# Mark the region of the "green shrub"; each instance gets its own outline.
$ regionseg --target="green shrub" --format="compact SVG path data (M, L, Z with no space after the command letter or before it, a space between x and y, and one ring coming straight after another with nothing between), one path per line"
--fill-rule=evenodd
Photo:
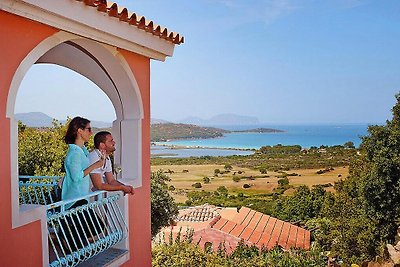
M197 182L193 184L192 183L192 187L197 188L202 188L202 186L200 182Z
M241 178L237 176L233 176L232 180L235 182L239 182L241 179Z
M261 174L267 174L267 169L265 168L260 168L259 170Z
M210 183L210 178L208 177L203 177L203 182L206 184Z

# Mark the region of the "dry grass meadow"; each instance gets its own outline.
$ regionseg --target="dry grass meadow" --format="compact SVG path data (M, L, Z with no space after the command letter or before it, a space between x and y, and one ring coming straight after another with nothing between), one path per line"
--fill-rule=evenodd
M173 172L171 174L167 173L171 180L169 184L174 186L176 190L171 192L174 199L178 202L184 202L186 199L184 192L195 190L215 191L220 186L224 186L228 189L230 193L235 193L242 192L246 194L254 194L271 193L278 185L279 177L281 173L270 171L265 175L270 177L261 178L262 174L257 170L232 166L233 168L229 173L219 174L216 178L214 175L214 170L217 169L224 171L224 165L159 165L151 167L152 172L161 169L165 172L169 170ZM289 174L295 173L299 176L288 176L290 185L296 188L301 185L306 185L310 187L319 184L333 184L341 178L347 177L348 173L348 167L337 167L333 170L322 174L317 174L318 169L302 169L285 171ZM202 183L202 188L196 190L192 185L197 182ZM202 181L204 177L210 177L210 183L206 184ZM242 178L239 182L235 182L231 179L235 176ZM284 193L289 196L295 189L291 188ZM252 186L247 189L242 188L244 184L248 184ZM327 187L327 191L332 191L334 187Z

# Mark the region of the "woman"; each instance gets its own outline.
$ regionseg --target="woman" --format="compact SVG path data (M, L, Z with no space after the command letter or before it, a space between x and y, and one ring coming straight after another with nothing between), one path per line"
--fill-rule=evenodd
M65 141L69 146L64 165L66 174L63 181L62 190L62 200L81 198L89 194L89 173L93 170L102 167L105 162L105 157L101 157L97 162L89 165L88 151L84 145L89 139L92 134L90 121L81 117L75 117L70 121L65 137ZM89 244L83 236L90 237L99 234L104 227L104 222L92 209L87 210L78 210L77 215L70 214L59 222L64 234L63 239L67 241L64 245L67 250L75 251ZM87 204L88 202L85 198L73 203L66 204L64 208L70 209Z
M72 199L82 197L89 193L90 180L89 173L93 170L102 167L105 160L103 157L99 160L91 165L89 165L88 151L84 145L84 143L88 141L92 133L89 120L81 117L75 117L70 121L65 137L65 141L69 147L64 164L65 172L66 172L62 187L62 200ZM67 209L84 204L85 201L80 201L66 205Z

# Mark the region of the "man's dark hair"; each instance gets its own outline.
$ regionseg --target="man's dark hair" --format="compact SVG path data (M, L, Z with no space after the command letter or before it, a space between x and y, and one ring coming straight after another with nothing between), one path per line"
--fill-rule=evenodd
M99 148L100 143L105 143L107 135L111 135L111 133L107 131L101 131L97 133L96 133L94 137L94 144L95 148Z

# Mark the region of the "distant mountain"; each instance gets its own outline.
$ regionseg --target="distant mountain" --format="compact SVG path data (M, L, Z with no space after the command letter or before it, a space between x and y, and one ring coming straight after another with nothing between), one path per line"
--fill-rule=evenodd
M31 112L27 113L21 113L15 114L15 116L16 120L21 121L21 122L29 127L50 127L52 124L53 118L41 112Z
M171 122L164 120L155 118L151 118L151 124L162 124L171 123Z
M249 116L245 116L233 114L219 114L207 120L196 117L188 117L178 122L181 122L179 123L192 124L204 126L208 126L241 125L255 125L260 124L258 118Z
M51 127L52 125L53 118L41 112L30 112L28 113L18 113L14 115L16 119L29 127ZM91 121L91 126L95 128L110 128L113 124L110 122L96 121ZM67 121L62 119L61 123L65 123Z

